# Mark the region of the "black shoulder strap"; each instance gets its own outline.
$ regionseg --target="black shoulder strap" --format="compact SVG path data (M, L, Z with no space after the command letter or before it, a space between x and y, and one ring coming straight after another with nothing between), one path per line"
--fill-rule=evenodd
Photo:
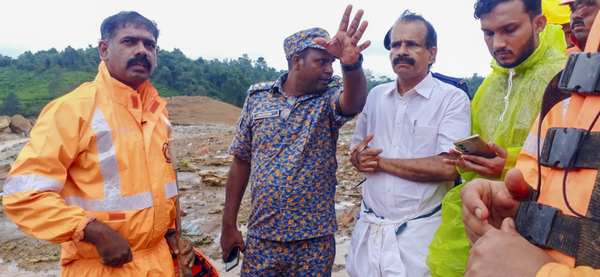
M542 147L541 142L541 133L542 123L545 117L554 106L571 96L571 94L563 91L558 88L558 85L562 75L563 71L562 70L556 74L550 82L545 91L542 100L542 107L541 107L538 125L537 150L537 157L539 162L541 155L541 151ZM538 161L538 176L537 192L539 192L541 187L541 165ZM536 192L535 201L537 201L538 194Z
M570 97L572 95L563 91L558 88L558 86L563 70L556 74L550 82L545 91L542 100L542 105L540 113L540 123L541 123L549 111L557 104Z
M432 72L432 77L433 77L443 82L451 85L465 92L469 98L470 99L472 100L472 96L469 94L468 87L464 79L460 78L453 77L441 74L436 72Z

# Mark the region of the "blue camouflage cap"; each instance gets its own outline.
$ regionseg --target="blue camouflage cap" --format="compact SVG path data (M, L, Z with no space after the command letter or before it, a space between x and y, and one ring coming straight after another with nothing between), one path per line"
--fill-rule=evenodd
M286 59L290 59L293 55L309 47L313 48L324 49L325 48L315 43L314 39L318 37L329 38L329 35L327 31L321 28L310 28L312 29L303 30L295 33L284 40L284 50L286 55Z

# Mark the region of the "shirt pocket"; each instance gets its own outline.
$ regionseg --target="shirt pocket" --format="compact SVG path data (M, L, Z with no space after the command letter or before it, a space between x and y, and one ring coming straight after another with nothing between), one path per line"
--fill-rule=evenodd
M434 156L437 146L438 126L415 126L414 129L412 145L412 158L422 158L427 157Z

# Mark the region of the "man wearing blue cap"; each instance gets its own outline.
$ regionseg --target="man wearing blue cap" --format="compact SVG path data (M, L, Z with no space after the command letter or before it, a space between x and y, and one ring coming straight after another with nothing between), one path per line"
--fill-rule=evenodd
M316 28L300 31L285 39L284 48L288 64L288 72L274 82L256 84L250 87L247 98L238 122L238 129L228 152L234 156L227 183L225 208L223 214L221 243L224 261L236 245L245 253L242 268L242 276L330 276L335 256L335 242L333 234L337 229L334 205L334 198L336 183L336 147L339 130L344 123L353 118L361 111L367 96L366 81L361 65L363 57L360 53L370 45L369 41L357 45L367 27L367 22L360 23L363 11L359 10L351 23L350 16L353 6L347 6L338 31L332 39L324 29ZM240 204L249 179L252 190L252 209L248 223L247 240L245 244L236 223ZM343 71L343 84L339 77L334 77L332 65L336 58L340 59Z

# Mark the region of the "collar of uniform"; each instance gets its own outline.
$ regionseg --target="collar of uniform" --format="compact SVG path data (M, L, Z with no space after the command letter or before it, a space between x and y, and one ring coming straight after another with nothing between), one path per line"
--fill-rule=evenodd
M278 94L283 94L282 85L287 79L288 75L288 73L283 73L273 84L272 90L271 92L273 95Z
M407 93L414 90L417 93L427 99L429 99L430 96L434 86L434 82L431 71L429 71L427 75L412 89L407 92L404 96L407 96ZM389 90L385 93L389 94L393 93L397 93L398 78L396 81L389 84L394 84L389 87Z
M281 94L283 97L283 93L282 84L287 80L288 76L288 73L283 73L273 84L273 85L271 93L275 96L277 94ZM297 97L297 102L303 101L315 97L323 95L326 92L323 92L319 93L308 93ZM326 91L330 89L329 85Z
M143 104L158 94L154 87L150 83L149 81L145 81L136 91L118 80L112 77L109 72L104 61L101 61L98 67L98 74L95 79L107 87L107 93L114 99L129 108L139 109L142 108ZM141 103L136 103L138 96L138 92Z

